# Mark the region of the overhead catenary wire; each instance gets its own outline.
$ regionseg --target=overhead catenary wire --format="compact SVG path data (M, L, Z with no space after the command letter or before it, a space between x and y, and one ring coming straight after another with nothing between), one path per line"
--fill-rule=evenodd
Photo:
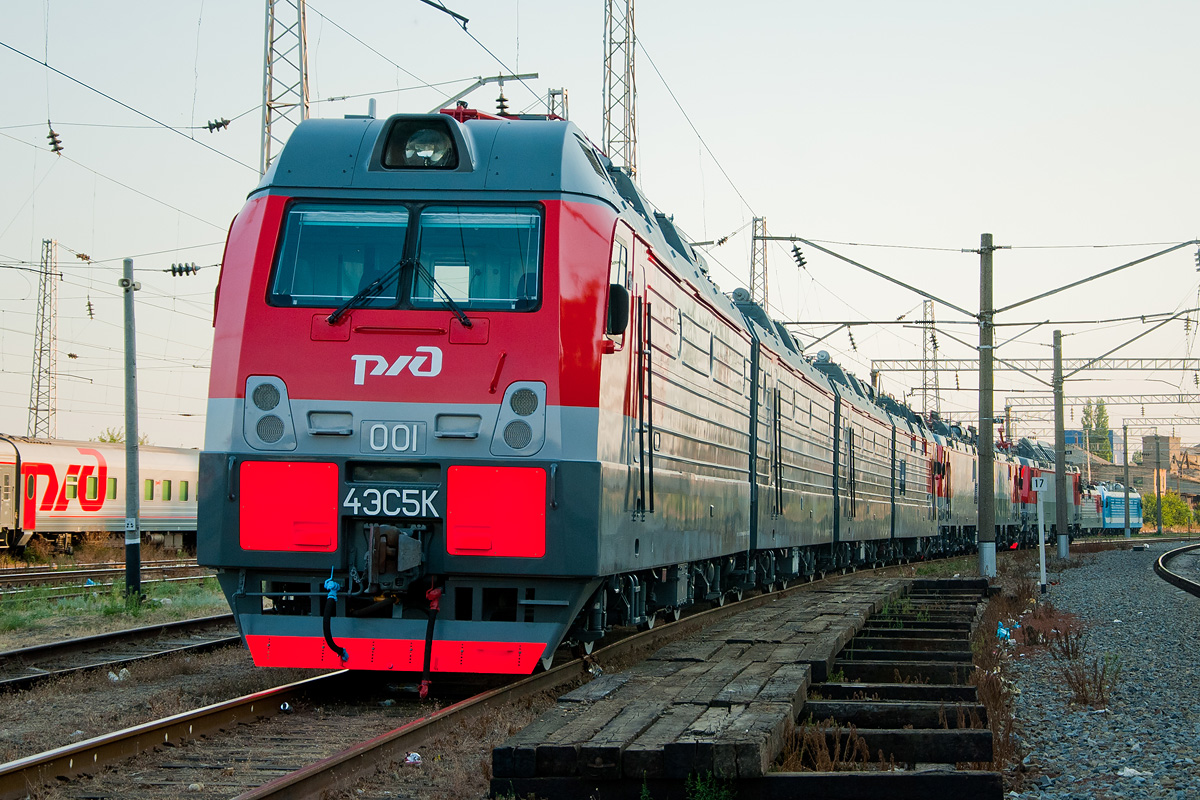
M224 231L225 227L186 211L180 208L91 168L68 156L60 153L56 161L60 159L65 160L98 177L102 178L145 198L211 227ZM8 138L21 144L40 150L40 146L29 143L0 131L0 137Z
M190 136L182 130L163 122L136 108L52 66L45 61L40 60L0 40L0 46L11 51L16 54L36 63L84 88L101 96L165 129L170 131L222 157L239 165L258 172L258 169L203 142Z

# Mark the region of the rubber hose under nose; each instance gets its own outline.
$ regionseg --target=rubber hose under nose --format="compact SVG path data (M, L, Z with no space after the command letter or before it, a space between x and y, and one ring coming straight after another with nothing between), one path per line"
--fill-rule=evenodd
M326 598L323 617L323 630L325 642L332 651L338 654L339 658L344 662L348 661L348 654L346 650L336 644L332 637L331 630L331 620L336 609L336 599L331 596Z

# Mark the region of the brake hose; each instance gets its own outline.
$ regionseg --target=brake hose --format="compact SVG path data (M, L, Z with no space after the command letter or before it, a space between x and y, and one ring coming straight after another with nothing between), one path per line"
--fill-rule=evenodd
M331 620L336 608L337 593L341 587L332 577L331 569L331 577L324 582L324 587L328 592L324 607L323 622L323 630L325 642L333 652L337 653L343 663L348 662L348 652L336 644L332 637L331 630Z
M431 587L426 593L426 597L429 602L428 618L425 645L423 678L420 685L419 692L420 699L426 699L431 685L430 673L434 627L436 617L440 607L440 597L443 589L432 586L431 579Z

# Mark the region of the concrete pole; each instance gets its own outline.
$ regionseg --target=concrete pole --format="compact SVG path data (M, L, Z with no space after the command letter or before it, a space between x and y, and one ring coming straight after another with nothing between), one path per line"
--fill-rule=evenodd
M1044 517L1044 502L1046 490L1037 492L1038 545L1039 559L1039 577L1040 591L1043 595L1047 593L1047 582L1045 553L1046 529Z
M1155 483L1156 501L1157 533L1161 536L1163 532L1161 500L1162 502L1162 488L1160 480L1161 464L1161 439L1156 429L1155 434L1156 453L1155 468Z
M140 284L133 281L133 259L124 259L123 276L118 282L124 293L125 416L126 494L125 525L126 598L135 602L140 602L140 503L139 446L136 375L136 343L134 309L134 291L140 288Z
M1124 495L1124 534L1126 538L1131 538L1130 507L1129 482L1130 484L1129 467L1128 428L1127 423L1123 423L1124 477L1123 475Z
M1069 535L1068 492L1068 477L1066 472L1065 449L1064 384L1062 363L1061 330L1055 330L1053 336L1053 347L1054 369L1053 388L1055 400L1055 487L1056 521L1059 557L1064 558L1068 555Z
M977 533L979 572L982 577L995 577L997 573L996 554L993 407L993 336L993 276L992 269L993 237L990 233L981 234L980 323L979 345L980 359L979 402L979 460Z

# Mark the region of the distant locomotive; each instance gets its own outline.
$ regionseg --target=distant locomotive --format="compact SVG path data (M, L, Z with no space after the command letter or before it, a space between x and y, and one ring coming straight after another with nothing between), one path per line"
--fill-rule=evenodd
M574 125L561 119L493 117L460 107L442 114L302 122L231 226L219 284L205 449L200 458L200 562L214 567L258 665L438 672L529 673L565 642L586 651L614 625L649 625L688 606L849 567L973 548L979 484L974 433L939 424L933 429L912 410L878 394L825 357L808 358L790 334L740 290L727 297L710 281L704 257ZM997 456L997 539L1004 544L1033 540L1036 515L1030 478L1053 470L1044 451L1025 441L1030 453ZM1079 475L1071 473L1073 505L1079 505Z
M125 532L125 444L38 439L0 434L0 545L5 549L23 549L35 536L68 548L81 534L91 532ZM148 539L172 548L194 547L196 526L198 451L139 445L139 474L143 483L140 516L141 530Z

